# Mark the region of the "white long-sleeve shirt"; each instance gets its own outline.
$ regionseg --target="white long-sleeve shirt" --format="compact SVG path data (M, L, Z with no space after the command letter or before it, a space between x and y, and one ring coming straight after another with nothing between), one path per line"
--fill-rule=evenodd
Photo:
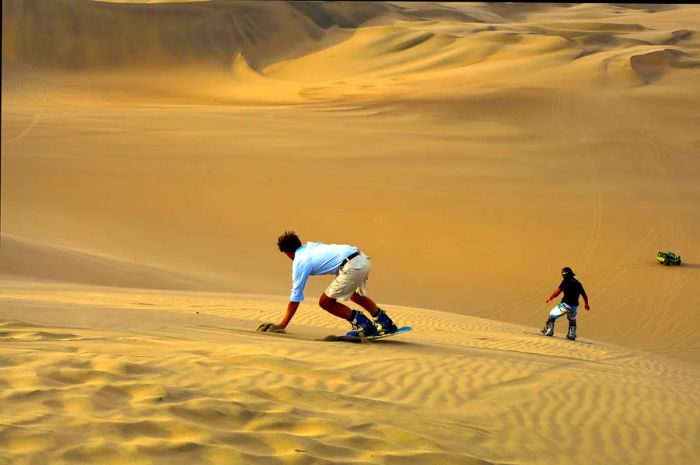
M300 302L304 300L304 295L303 291L309 276L314 275L336 274L344 259L353 253L358 251L358 248L348 245L325 244L318 242L308 242L296 250L292 266L292 289L290 299L293 302Z

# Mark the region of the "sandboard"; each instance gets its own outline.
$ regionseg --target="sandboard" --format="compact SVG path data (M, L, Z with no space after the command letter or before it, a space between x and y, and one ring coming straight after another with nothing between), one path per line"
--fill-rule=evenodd
M575 342L583 344L594 345L594 342L587 340L581 340L579 336L574 340L569 339L564 336L560 336L556 335L552 336L545 336L541 334L542 333L538 331L537 333L531 333L543 337L548 337L555 340L566 340L571 342Z
M375 340L380 339L386 338L398 335L409 331L413 328L409 326L405 326L398 329L396 332L392 333L381 334L376 336L365 337L361 337L344 335L330 335L325 338L324 337L324 341L332 341L348 342L363 343Z

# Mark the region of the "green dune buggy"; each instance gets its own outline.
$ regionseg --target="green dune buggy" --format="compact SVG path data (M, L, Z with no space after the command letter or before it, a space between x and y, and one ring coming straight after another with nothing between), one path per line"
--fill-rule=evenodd
M658 262L666 266L673 265L681 265L681 257L676 255L673 252L667 251L663 252L658 252L656 257Z

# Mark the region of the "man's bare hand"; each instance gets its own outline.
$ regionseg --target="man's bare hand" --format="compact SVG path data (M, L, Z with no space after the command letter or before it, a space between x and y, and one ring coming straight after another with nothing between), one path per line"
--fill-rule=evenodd
M285 329L276 324L269 322L264 322L266 323L262 323L257 327L256 331L261 332L265 332L284 333Z

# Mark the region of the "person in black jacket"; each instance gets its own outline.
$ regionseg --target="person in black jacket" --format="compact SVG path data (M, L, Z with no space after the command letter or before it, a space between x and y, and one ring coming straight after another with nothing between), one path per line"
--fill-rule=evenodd
M564 295L561 302L551 311L544 328L542 329L541 334L547 336L554 336L554 324L557 318L566 315L569 322L569 327L566 339L575 340L576 336L576 317L579 304L579 295L583 298L586 311L590 311L588 297L582 285L578 280L574 278L575 274L570 267L564 267L561 271L563 279L559 286L546 301L547 304L563 292Z

